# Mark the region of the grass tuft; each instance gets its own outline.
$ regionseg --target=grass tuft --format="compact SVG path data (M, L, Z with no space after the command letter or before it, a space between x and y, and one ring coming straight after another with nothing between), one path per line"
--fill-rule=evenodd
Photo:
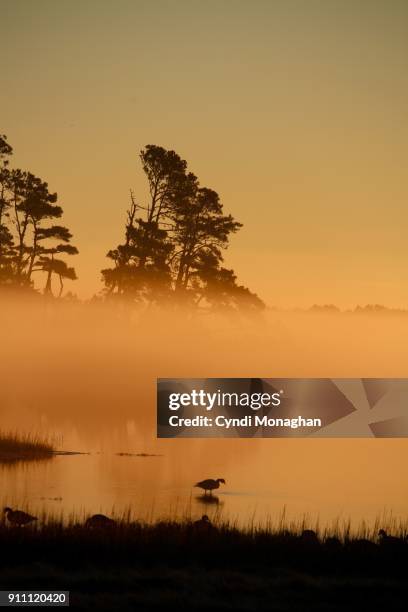
M20 461L37 460L45 459L51 457L56 450L52 438L42 437L37 434L30 433L24 434L18 434L14 432L0 432L0 462L11 463Z

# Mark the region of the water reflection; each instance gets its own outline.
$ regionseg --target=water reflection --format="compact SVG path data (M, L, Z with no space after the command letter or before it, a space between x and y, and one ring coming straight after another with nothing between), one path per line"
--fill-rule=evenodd
M408 511L407 497L401 495L401 472L395 469L399 462L398 441L350 440L344 460L345 441L292 441L298 453L304 453L300 464L286 441L237 441L244 444L253 444L251 453L243 454L244 460L238 461L240 454L236 446L214 445L210 453L204 452L199 440L182 444L158 444L156 449L163 457L117 456L113 450L94 451L85 455L60 455L48 461L0 466L0 503L4 506L24 509L40 518L44 512L80 521L91 514L101 513L118 517L130 513L132 520L149 521L186 518L196 520L205 512L211 520L222 519L244 527L253 523L278 525L285 506L287 523L307 517L307 524L313 528L318 518L322 527L351 519L355 525L364 520L371 525L384 510L392 511L394 518L405 517ZM203 473L203 464L208 475L224 472L227 485L218 495L196 495L194 485L198 476ZM321 456L326 457L324 471L321 465Z
M200 503L204 505L209 505L209 506L213 505L217 506L222 505L225 503L220 501L219 497L213 494L214 495L208 495L202 494L204 495L197 495L195 499Z
M2 457L0 460L0 469L12 469L18 466L20 467L32 465L34 463L39 463L46 462L52 460L53 456L51 455L49 456L32 458L20 457L13 457L8 458Z

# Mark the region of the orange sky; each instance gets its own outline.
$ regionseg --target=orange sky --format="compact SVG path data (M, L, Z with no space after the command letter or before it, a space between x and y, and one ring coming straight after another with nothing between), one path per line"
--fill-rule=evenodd
M245 225L233 240L226 259L242 280L271 304L287 307L333 302L345 308L356 303L376 302L408 307L407 195L408 5L405 0L257 0L253 2L237 0L134 0L102 1L0 0L2 20L1 119L0 132L6 133L15 150L14 163L38 174L57 192L81 254L74 261L80 279L68 287L86 298L101 288L99 270L106 266L105 253L121 240L130 186L140 198L147 193L137 153L148 142L177 150L204 184L218 191L227 210Z

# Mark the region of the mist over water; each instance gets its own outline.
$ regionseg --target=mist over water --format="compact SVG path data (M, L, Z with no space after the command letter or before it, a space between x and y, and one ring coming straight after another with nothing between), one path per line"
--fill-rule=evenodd
M90 453L85 455L63 456L40 462L0 466L0 490L3 503L56 513L119 512L131 507L134 516L148 521L159 517L217 513L241 524L277 518L285 505L289 519L308 515L326 525L339 518L372 521L385 510L403 519L408 511L406 463L408 456L407 439L216 439L210 440L156 439L156 377L407 377L408 353L408 316L398 315L333 314L268 311L258 320L222 316L167 313L163 311L131 312L127 308L103 304L55 303L36 299L28 303L17 300L2 300L0 307L1 324L0 361L0 405L1 431L34 432L53 437L60 449ZM224 477L228 484L217 492L218 501L206 505L192 485L200 479ZM158 456L120 456L116 453L146 453Z

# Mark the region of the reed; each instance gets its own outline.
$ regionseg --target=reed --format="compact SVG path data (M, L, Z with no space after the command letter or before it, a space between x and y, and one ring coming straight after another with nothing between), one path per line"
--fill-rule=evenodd
M0 432L0 462L14 462L28 460L37 460L51 457L55 451L55 441L52 437L40 436L39 434L31 433Z
M249 518L247 523L243 525L232 518L225 518L216 510L210 515L213 534L235 534L248 539L255 539L259 537L280 538L299 538L305 530L313 530L321 543L333 538L338 539L341 544L361 540L377 543L379 530L383 529L390 535L408 543L408 518L394 517L392 513L384 511L369 523L365 521L353 525L351 518L335 519L331 524L321 525L319 518L310 517L306 514L290 520L286 517L286 507L282 512L275 516L270 515L258 523L254 515ZM167 514L158 519L153 519L153 509L142 520L130 505L118 511L114 505L107 514L116 521L118 533L124 534L128 530L130 534L138 531L153 532L156 528L161 531L165 528L170 532L176 531L180 533L191 528L198 517L194 516L191 505L187 504L181 509L176 502ZM85 522L89 515L85 507L67 514L62 511L50 513L45 508L36 514L39 520L29 529L40 535L55 531L68 533L74 529L76 534L87 533ZM3 498L0 506L15 505L11 499ZM30 513L36 513L26 504L21 504L21 509ZM4 521L0 521L0 531L8 528Z
M406 599L406 563L408 558L407 523L380 516L372 527L362 524L359 531L351 531L351 521L337 522L330 528L318 528L317 539L302 538L302 529L311 527L306 516L288 523L283 512L278 520L260 526L252 517L244 528L238 528L235 522L213 518L212 526L196 525L187 512L183 519L168 518L154 522L137 521L131 508L109 514L116 519L116 525L108 528L86 528L85 523L87 513L83 509L68 516L39 513L37 523L21 528L0 522L0 588L5 589L63 589L72 591L72 604L79 610L97 609L102 611L139 609L149 612L181 608L201 612L208 610L250 612L255 609L263 612L314 609L340 612L344 610L361 610L361 601L367 602L371 608L405 609L400 603ZM379 526L401 539L387 542L379 540L375 531Z

